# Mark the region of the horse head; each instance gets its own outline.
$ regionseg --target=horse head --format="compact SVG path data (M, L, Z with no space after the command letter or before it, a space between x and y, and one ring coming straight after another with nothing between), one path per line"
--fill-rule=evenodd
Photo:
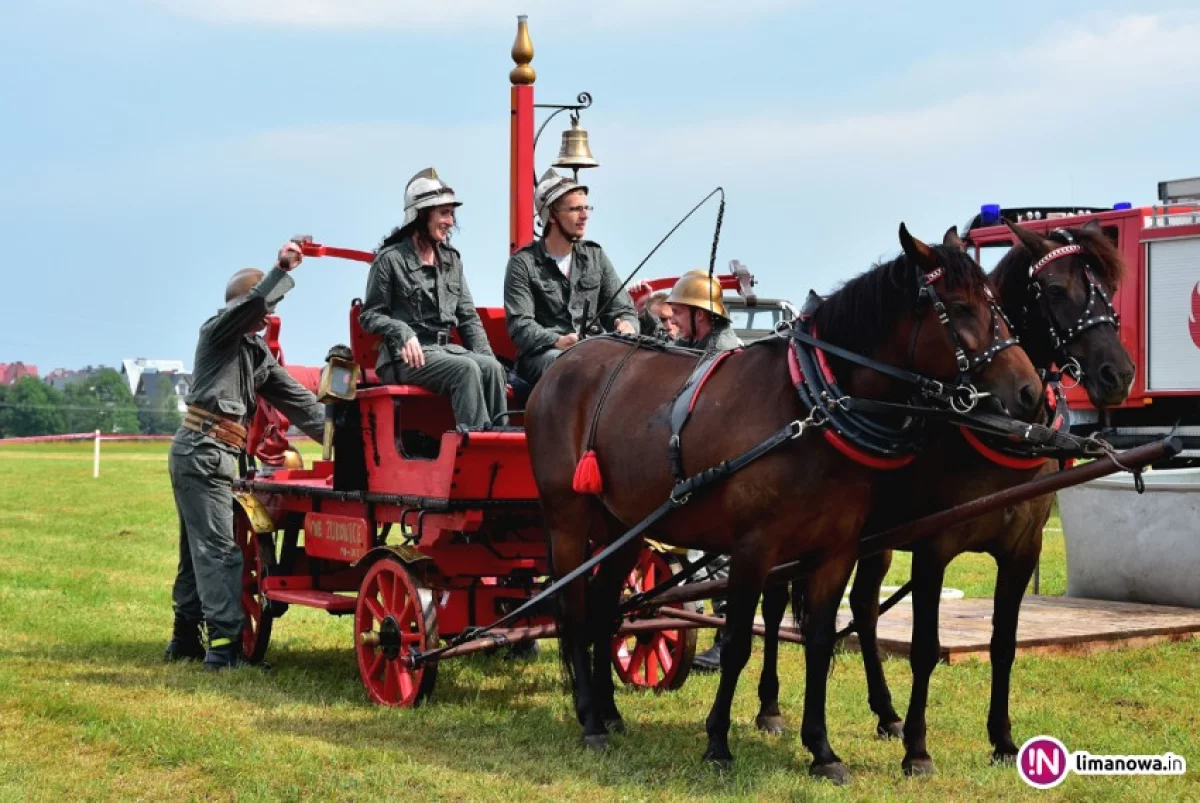
M1119 405L1127 396L1134 377L1135 364L1119 338L1119 319L1111 301L1120 284L1125 266L1120 254L1095 221L1076 229L1055 230L1046 238L1006 220L1018 241L993 272L1005 307L1017 325L1019 335L1035 363L1043 367L1055 362L1064 370L1075 372L1095 408Z
M1042 401L1041 380L999 307L989 279L953 233L948 232L941 246L929 246L911 235L902 222L899 233L903 256L895 261L892 270L901 272L900 281L907 282L912 301L909 314L897 323L910 342L908 359L913 371L988 393L1007 414L1029 421L1037 415Z

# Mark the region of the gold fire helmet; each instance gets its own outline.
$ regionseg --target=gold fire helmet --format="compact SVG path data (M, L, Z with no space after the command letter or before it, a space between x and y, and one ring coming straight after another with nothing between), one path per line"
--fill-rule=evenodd
M723 293L719 280L711 277L705 269L693 269L684 274L675 284L666 300L670 304L682 304L709 311L722 318L728 320L728 315L723 302Z

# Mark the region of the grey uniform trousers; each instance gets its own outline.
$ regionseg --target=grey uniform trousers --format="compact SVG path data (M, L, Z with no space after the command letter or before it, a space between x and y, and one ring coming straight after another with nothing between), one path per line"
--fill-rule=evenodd
M481 355L453 345L442 348L426 347L423 351L426 363L420 368L412 368L400 360L387 363L379 369L378 374L382 382L417 385L437 393L449 395L457 424L478 428L507 410L506 389L507 382L504 368L493 356ZM494 422L499 425L507 423L505 418Z
M210 639L228 638L239 644L243 621L241 593L243 562L242 552L234 537L232 483L237 471L236 459L232 453L207 436L189 431L181 431L173 442L169 455L169 468L180 525L179 564L173 591L174 610L177 617L207 622Z
M553 347L530 355L519 355L516 366L517 375L532 386L537 383L542 375L557 358L564 352Z
M715 580L729 580L729 561L728 556L721 556L699 571L684 585ZM705 557L708 553L701 550L688 549L687 558L689 562L694 563ZM727 598L713 600L713 611L719 615L724 611L727 604ZM702 601L699 606L703 609Z

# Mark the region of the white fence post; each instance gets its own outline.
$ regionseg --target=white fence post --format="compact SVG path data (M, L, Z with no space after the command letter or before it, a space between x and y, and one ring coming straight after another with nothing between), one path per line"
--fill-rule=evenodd
M100 460L100 439L101 433L99 429L94 430L94 450L93 473L93 478L99 478Z

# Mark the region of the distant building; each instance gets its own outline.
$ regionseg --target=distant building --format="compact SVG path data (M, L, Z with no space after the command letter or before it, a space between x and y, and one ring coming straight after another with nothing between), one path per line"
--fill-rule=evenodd
M47 374L44 380L56 389L62 391L71 385L76 384L87 379L99 371L101 368L89 365L83 369L76 370L60 368L54 370Z
M13 363L0 363L0 384L5 385L12 385L25 376L30 376L34 378L38 378L38 370L36 366L17 361Z
M143 375L149 373L185 374L185 367L182 360L155 360L143 358L122 359L121 373L129 384L131 394L137 395L140 382Z
M158 409L164 394L170 394L173 398L178 411L182 414L186 414L187 406L184 400L190 391L192 377L189 373L157 371L147 370L142 372L139 382L134 394L135 398L145 400L153 409ZM169 377L170 383L155 381L161 377Z

